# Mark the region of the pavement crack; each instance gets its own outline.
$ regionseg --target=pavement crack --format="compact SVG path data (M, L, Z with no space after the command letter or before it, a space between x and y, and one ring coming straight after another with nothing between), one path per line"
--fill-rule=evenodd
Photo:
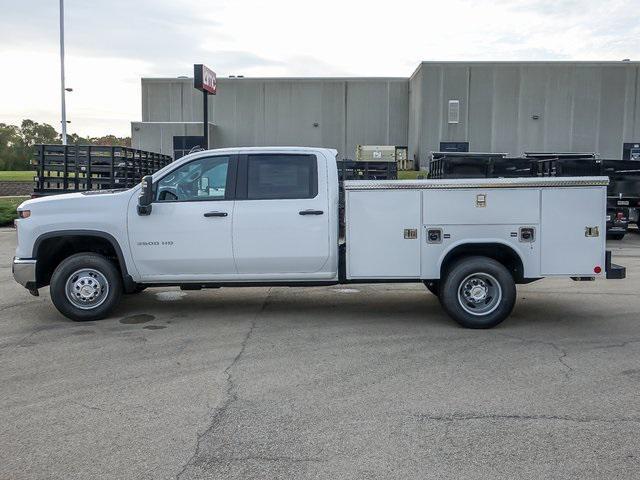
M22 306L26 306L32 304L40 303L40 301L38 300L33 300L29 301L25 301L11 304L2 306L0 307L0 311L2 311L13 308Z
M303 463L312 462L322 462L326 459L314 457L297 457L279 456L257 455L250 455L246 456L239 456L219 458L219 457L212 459L211 462L216 463L243 462L248 461L271 462Z
M499 333L499 335L509 338L517 340L526 344L540 344L548 346L554 349L559 354L557 358L558 363L562 365L563 372L565 377L569 378L571 373L576 370L568 364L565 359L568 355L567 351L553 342L540 340L528 339L513 335L503 333Z
M16 350L18 348L22 346L25 346L30 339L35 335L39 333L44 329L41 328L36 328L36 329L21 338L21 339L14 343L10 343L1 347L0 348L2 348L13 347L11 351L12 352Z
M80 402L73 401L68 403L75 405L82 408L104 412L110 412L110 410L104 409L96 406L90 405Z
M640 418L634 417L605 418L592 416L576 417L557 415L535 415L513 414L486 414L464 413L452 413L454 414L442 415L416 414L416 418L420 420L444 422L469 421L480 420L503 420L526 421L554 421L580 423L640 423Z
M640 340L630 340L628 341L624 341L620 343L616 344L615 344L604 345L592 347L595 349L599 349L618 348L622 348L631 344L640 343Z
M546 343L557 350L560 354L558 358L558 362L564 366L566 370L564 373L566 378L569 378L570 374L575 369L569 365L565 360L568 354L564 349L560 347L553 343L549 342L550 343Z
M272 289L270 287L260 308L255 314L235 356L223 372L226 377L226 382L225 399L219 406L215 408L211 415L211 420L209 425L205 431L197 435L196 444L194 452L190 458L176 475L176 480L179 480L189 467L193 465L197 457L201 451L202 441L213 431L217 428L224 415L232 404L237 401L238 397L237 392L237 386L234 380L232 370L238 364L246 349L247 345L253 334L258 318L265 310L268 304Z

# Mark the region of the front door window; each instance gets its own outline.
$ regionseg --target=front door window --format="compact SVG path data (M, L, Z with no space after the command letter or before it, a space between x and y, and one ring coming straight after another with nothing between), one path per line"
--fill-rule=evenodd
M227 195L227 182L229 162L230 158L225 156L203 158L190 162L169 173L158 182L157 189L157 202L163 202L213 200L224 200Z

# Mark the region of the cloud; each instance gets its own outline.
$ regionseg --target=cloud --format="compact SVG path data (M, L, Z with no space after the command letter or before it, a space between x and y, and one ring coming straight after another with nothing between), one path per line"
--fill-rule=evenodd
M242 73L244 70L265 67L282 66L286 64L282 61L265 58L247 51L210 51L203 49L203 61L209 65L214 66L218 72L226 72L233 74L237 72Z
M288 0L65 0L67 69L68 84L75 89L69 97L68 109L74 132L95 135L105 133L105 121L116 134L128 133L130 121L140 118L140 77L191 75L193 63L207 63L222 77L230 74L252 76L409 76L421 60L603 60L640 59L640 13L636 0L434 0L397 0L380 8L375 2L334 0L313 3ZM57 123L59 114L58 29L58 2L54 0L18 0L7 2L0 16L0 71L13 73L0 76L0 118L19 122L23 116Z
M65 37L66 49L69 55L133 59L148 62L152 68L160 70L192 63L189 58L202 56L205 52L201 46L204 40L224 38L225 34L219 31L220 23L199 15L186 3L144 0L131 1L113 0L103 2L67 0L65 4ZM46 49L53 51L58 50L59 18L57 2L28 0L24 3L15 2L10 9L4 9L0 24L0 45L14 47Z
M328 62L310 55L295 55L287 58L283 65L286 65L286 71L291 73L284 73L284 75L299 76L303 77L307 76L311 77L326 76L350 76L355 74L349 69L341 68Z
M520 29L515 38L518 44L527 45L533 49L542 48L541 53L551 55L549 59L557 58L586 59L603 59L620 60L627 57L637 57L640 53L640 17L637 1L629 0L610 0L606 1L596 0L501 0L496 4L512 14Z

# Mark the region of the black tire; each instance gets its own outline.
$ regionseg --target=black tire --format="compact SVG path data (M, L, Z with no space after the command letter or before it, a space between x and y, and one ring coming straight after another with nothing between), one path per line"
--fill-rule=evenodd
M107 317L120 300L122 293L122 281L120 273L114 264L102 255L91 253L79 253L64 259L56 268L51 278L50 291L52 302L61 314L74 321L86 321L97 320ZM96 306L92 308L89 302L83 309L73 304L67 295L67 281L71 281L74 274L85 269L92 272L98 272L103 276L97 281L101 286L104 282L108 288L93 289L101 293L97 294ZM83 276L76 276L76 283L82 282ZM76 301L81 304L82 299Z
M516 296L515 282L509 270L499 262L487 257L474 256L463 258L457 261L447 269L444 280L441 284L439 299L445 311L463 327L477 329L486 329L496 326L509 316L515 304Z
M624 238L625 234L626 233L611 233L607 234L607 239L616 240L621 240Z
M424 281L424 284L429 291L434 295L438 297L439 295L439 282L435 280L427 280L429 281Z

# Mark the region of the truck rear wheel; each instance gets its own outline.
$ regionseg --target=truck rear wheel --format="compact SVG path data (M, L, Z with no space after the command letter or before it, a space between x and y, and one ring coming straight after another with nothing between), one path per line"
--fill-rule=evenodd
M485 329L496 326L509 316L515 304L516 296L516 289L514 280L507 268L497 261L487 257L474 256L463 258L454 263L448 270L444 281L441 285L439 298L443 307L448 314L461 325L467 328Z
M114 264L102 255L91 253L79 253L64 259L55 270L51 278L50 287L51 298L56 308L65 316L75 321L84 321L97 320L106 317L120 300L122 293L122 283L119 271Z

